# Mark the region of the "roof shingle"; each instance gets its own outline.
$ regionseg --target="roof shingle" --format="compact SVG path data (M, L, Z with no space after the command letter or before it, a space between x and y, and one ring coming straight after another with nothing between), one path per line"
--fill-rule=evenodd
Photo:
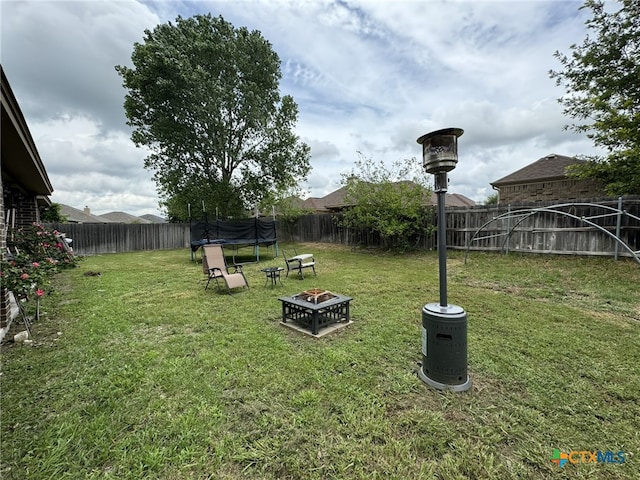
M510 184L525 183L536 181L556 179L561 179L566 177L566 169L568 166L585 162L574 157L563 156L563 155L550 154L502 178L491 183L491 185L497 186Z

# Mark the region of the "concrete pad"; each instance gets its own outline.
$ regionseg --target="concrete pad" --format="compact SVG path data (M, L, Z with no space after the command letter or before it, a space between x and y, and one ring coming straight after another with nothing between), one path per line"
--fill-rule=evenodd
M348 322L344 322L334 323L322 328L321 327L316 335L312 334L311 329L306 327L301 326L295 323L290 321L286 323L281 321L280 324L291 329L305 334L315 338L320 338L325 336L333 332L349 325L354 322L350 319Z

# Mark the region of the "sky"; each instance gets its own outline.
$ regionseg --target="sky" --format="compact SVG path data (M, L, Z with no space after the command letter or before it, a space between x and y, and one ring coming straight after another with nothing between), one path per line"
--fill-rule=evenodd
M449 174L449 192L462 194L480 203L494 192L489 184L549 154L590 155L599 153L587 137L562 128L573 121L564 115L558 98L568 93L549 76L549 71L562 69L553 52L571 53L570 46L584 41L589 10L580 10L583 1L541 0L421 0L332 0L92 1L1 1L0 60L24 115L54 189L52 201L81 209L88 206L95 215L119 210L135 215L162 214L152 172L144 169L145 150L134 147L122 104L126 93L114 65L130 65L134 42L143 42L144 30L183 17L204 14L221 15L235 26L260 31L281 59L281 95L292 95L300 110L295 132L311 149L311 173L302 185L305 196L322 197L341 187L342 176L350 173L360 157L389 165L398 160L415 159L417 166L423 163L417 137L434 130L456 126L465 130L458 143L458 167Z

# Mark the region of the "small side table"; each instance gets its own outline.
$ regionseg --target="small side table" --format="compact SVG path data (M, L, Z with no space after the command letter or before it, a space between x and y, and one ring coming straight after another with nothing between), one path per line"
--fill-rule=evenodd
M280 271L281 272L284 271L284 267L268 267L260 270L266 274L265 287L270 280L273 288L278 280L282 286Z

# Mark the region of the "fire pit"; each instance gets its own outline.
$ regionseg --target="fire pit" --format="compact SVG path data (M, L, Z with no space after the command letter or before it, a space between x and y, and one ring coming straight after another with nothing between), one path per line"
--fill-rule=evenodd
M305 329L310 330L312 335L317 335L320 329L336 323L350 323L350 314L349 309L352 298L320 289L311 289L292 296L278 298L282 303L282 323L285 324L289 321L296 323Z
M329 291L316 288L302 292L299 294L293 296L293 298L315 304L321 303L336 297L337 296Z

